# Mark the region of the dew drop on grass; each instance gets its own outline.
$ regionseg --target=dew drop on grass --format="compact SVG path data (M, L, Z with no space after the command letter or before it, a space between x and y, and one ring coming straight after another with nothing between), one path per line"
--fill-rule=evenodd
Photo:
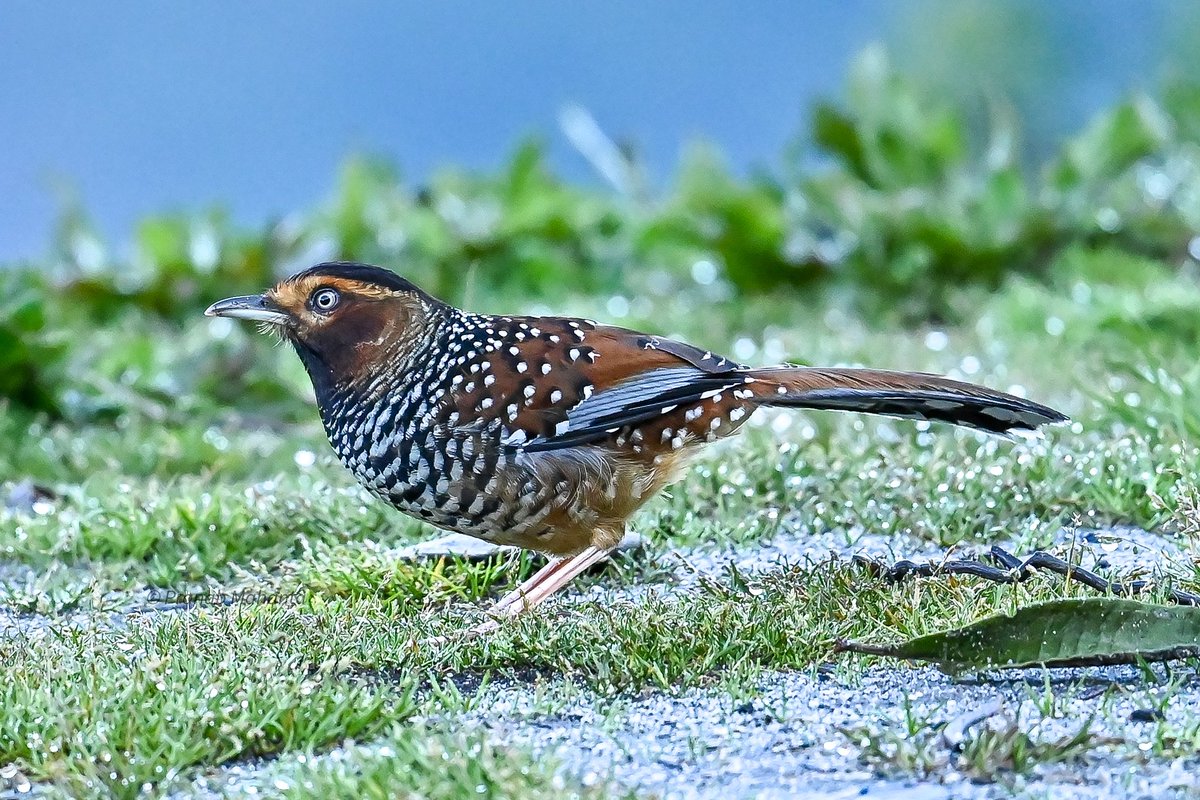
M1121 219L1119 213L1114 209L1110 207L1105 207L1096 211L1094 216L1097 226L1107 233L1115 232L1121 226Z
M208 330L210 335L213 339L220 340L226 339L232 332L234 328L233 321L226 317L214 317L209 319L208 324Z
M938 330L928 331L923 342L928 350L935 352L941 352L949 345L949 338L945 332Z
M1191 239L1188 244L1187 247L1189 255L1195 260L1200 261L1200 236L1196 236Z
M691 272L693 280L698 284L703 285L708 285L714 282L717 276L717 266L711 261L703 259L697 261L692 265Z
M733 349L734 357L742 361L748 361L754 357L758 349L756 343L751 338L745 337L741 337L734 342Z

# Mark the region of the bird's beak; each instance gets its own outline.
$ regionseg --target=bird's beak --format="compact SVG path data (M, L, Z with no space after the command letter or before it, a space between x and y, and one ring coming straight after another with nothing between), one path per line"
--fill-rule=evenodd
M263 295L253 295L225 299L211 305L205 312L205 316L219 316L244 319L280 325L286 324L289 320L289 316L285 313L268 306L266 299Z

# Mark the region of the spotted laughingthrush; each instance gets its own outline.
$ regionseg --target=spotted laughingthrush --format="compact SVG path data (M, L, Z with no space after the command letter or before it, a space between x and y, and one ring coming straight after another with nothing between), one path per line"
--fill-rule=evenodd
M495 543L544 552L552 561L492 607L493 618L514 615L541 602L610 552L623 537L629 516L675 478L705 443L734 434L758 407L773 406L854 411L945 422L1003 434L1066 420L1053 409L1001 392L929 374L862 369L787 367L752 368L684 343L581 319L485 315L464 311L436 299L390 271L361 263L322 263L277 284L262 295L232 298L213 304L205 314L258 321L276 329L296 349L311 379L325 430L340 459L367 489L402 511L437 526Z

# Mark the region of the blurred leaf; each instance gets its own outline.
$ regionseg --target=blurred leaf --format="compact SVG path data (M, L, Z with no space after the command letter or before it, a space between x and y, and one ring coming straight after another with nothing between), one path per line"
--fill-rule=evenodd
M61 377L61 358L66 349L66 341L56 341L46 331L46 295L36 275L0 270L0 397L33 410L58 414L61 410L58 394Z
M1146 96L1139 96L1131 101L1123 103L1094 121L1078 136L1067 144L1062 158L1054 171L1053 182L1060 188L1069 188L1112 177L1130 166L1139 159L1149 155L1168 142L1172 134L1172 123L1159 106Z

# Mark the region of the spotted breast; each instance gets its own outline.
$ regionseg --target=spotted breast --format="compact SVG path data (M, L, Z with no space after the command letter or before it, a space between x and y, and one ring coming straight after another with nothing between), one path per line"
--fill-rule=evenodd
M326 428L337 453L365 486L398 508L444 528L503 543L568 555L593 543L598 531L615 545L629 515L678 474L695 445L732 432L746 420L756 381L743 366L687 345L581 319L492 316L468 313L447 306L430 315L424 343L370 382L335 388L322 404Z

